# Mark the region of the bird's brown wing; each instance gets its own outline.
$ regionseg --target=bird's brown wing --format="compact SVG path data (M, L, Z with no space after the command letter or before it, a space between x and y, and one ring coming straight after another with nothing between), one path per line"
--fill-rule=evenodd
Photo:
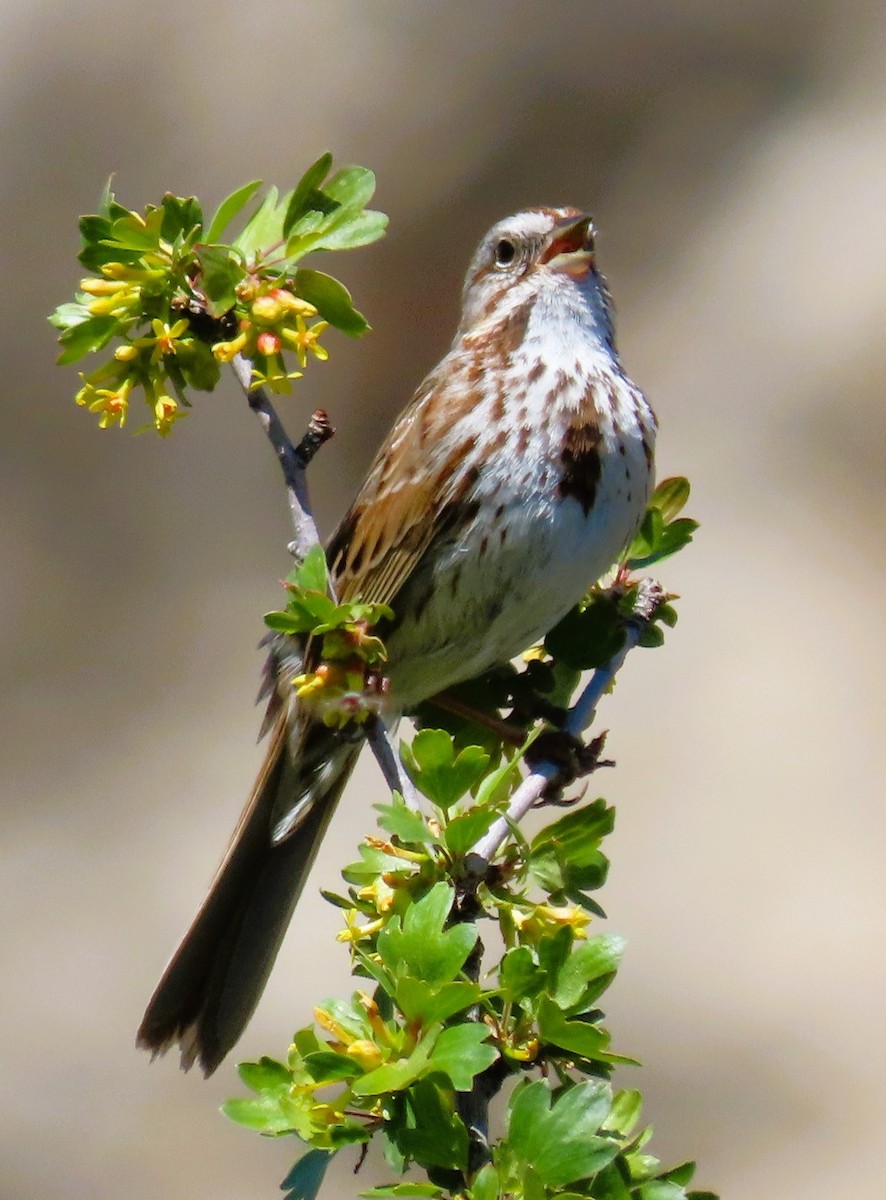
M438 389L446 378L447 391L453 392L453 363L449 363L449 377L437 372L430 375L395 425L375 459L361 491L329 543L327 555L341 601L358 598L367 603L392 603L432 542L448 528L466 502L478 475L467 459L474 442L466 430L459 432L459 418L476 400L457 388L458 403L441 404Z

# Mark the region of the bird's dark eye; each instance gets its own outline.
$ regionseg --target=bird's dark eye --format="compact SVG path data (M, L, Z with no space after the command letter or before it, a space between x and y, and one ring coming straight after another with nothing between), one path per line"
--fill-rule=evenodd
M514 261L517 252L515 244L510 239L502 239L496 245L494 253L496 266L504 267L509 265Z

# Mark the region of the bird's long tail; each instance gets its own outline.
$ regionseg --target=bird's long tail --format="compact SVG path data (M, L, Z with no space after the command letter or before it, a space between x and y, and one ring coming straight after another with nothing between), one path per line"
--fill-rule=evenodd
M197 1060L206 1076L213 1072L240 1037L259 1000L321 840L359 753L359 745L344 742L320 723L310 723L292 749L282 714L274 729L267 758L208 895L155 990L138 1031L137 1044L157 1055L179 1042L185 1070Z

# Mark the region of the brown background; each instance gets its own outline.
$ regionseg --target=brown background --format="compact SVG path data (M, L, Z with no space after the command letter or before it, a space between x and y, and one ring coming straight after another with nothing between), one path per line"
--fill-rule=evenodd
M619 768L599 781L620 811L605 905L630 950L607 1006L617 1045L646 1063L627 1080L643 1086L663 1158L699 1157L699 1181L733 1199L881 1195L884 1052L884 885L882 560L886 81L882 68L886 11L874 0L809 0L427 3L32 3L6 1L0 10L4 299L0 570L2 624L0 1190L4 1198L223 1200L270 1195L298 1149L229 1127L214 1107L239 1087L228 1065L209 1084L134 1053L131 1039L144 1002L216 863L258 760L253 709L262 611L278 602L288 529L274 461L232 385L203 400L170 442L100 432L71 402L76 374L54 368L53 334L42 318L76 283L76 214L90 210L110 170L128 204L196 191L208 204L255 175L286 185L323 149L375 168L392 232L382 245L335 261L377 331L360 345L330 336L331 364L315 367L284 411L297 429L311 405L327 406L341 430L314 475L321 522L331 528L389 422L452 335L461 276L476 239L494 219L531 201L589 206L599 220L601 260L619 304L622 357L661 415L660 473L688 473L703 528L695 546L661 574L683 597L680 624L663 653L634 655L604 718ZM346 954L329 952L338 917L311 890L241 1054L280 1053L315 999L347 988ZM332 883L382 793L372 764L365 764L316 874ZM344 1154L327 1195L354 1194Z

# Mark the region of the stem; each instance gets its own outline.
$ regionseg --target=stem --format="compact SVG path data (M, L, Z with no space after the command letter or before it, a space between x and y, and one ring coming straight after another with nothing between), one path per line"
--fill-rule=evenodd
M640 583L634 609L626 621L624 645L606 664L595 671L576 702L569 711L563 731L577 737L587 729L594 719L599 701L609 688L631 649L635 647L657 608L665 600L663 589L652 580L644 579ZM486 860L490 860L507 836L511 826L519 822L538 801L549 784L558 777L559 767L551 761L543 761L537 765L512 795L506 814L495 822L487 833L473 848L473 852Z
M367 724L368 733L367 740L390 790L400 792L407 807L412 811L421 812L421 806L418 794L411 780L403 768L394 749L390 735L383 721L375 716Z
M256 414L274 450L283 472L295 536L289 551L300 562L313 547L320 544L320 537L314 519L307 485L306 468L322 444L333 436L334 431L325 413L319 410L314 413L304 436L298 447L293 445L264 389L251 386L252 362L237 354L232 363L237 378L246 395L250 407Z

